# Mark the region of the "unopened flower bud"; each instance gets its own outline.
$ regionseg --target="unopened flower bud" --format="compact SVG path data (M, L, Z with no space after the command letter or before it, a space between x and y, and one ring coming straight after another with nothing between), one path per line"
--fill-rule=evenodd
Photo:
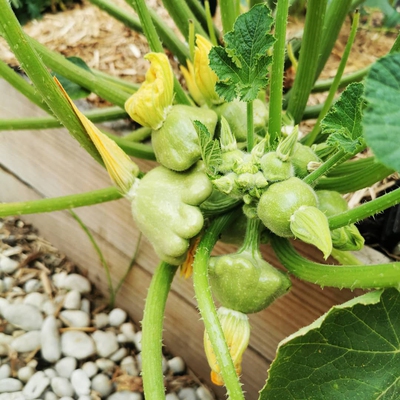
M227 152L238 149L237 148L237 142L235 137L232 132L230 127L226 119L222 116L221 117L221 130L220 137L221 151L223 152Z
M196 38L196 47L194 57L194 75L197 86L202 95L208 104L212 105L215 104L220 104L222 100L215 91L215 85L218 79L214 71L210 68L208 55L213 45L205 38L197 33Z
M186 84L188 88L190 95L196 103L200 106L204 105L206 101L205 100L198 87L195 80L194 69L194 67L191 61L187 60L187 68L181 65L180 69L185 79Z
M58 85L71 106L73 110L81 122L90 138L100 154L107 170L110 176L113 181L125 195L130 196L130 192L135 188L134 184L140 171L138 166L129 157L117 144L98 129L75 105L61 85L57 78L53 78Z
M246 314L223 307L220 307L217 312L221 325L235 369L238 375L240 375L242 370L241 365L243 354L249 344L250 332L250 326L248 318ZM211 379L214 384L221 386L225 383L221 375L221 370L212 347L207 333L204 334L204 347L208 362L211 369Z
M307 243L314 245L323 252L325 260L328 258L332 251L332 243L328 220L324 213L317 208L312 206L303 206L294 212L290 219L290 229L295 237Z
M354 224L346 226L331 231L331 234L333 246L336 249L344 251L357 251L362 249L364 245L364 239Z
M238 193L237 176L235 173L229 173L229 174L222 176L222 177L212 181L213 185L220 191L223 193L228 194L234 194Z
M173 102L173 91L174 79L172 70L166 55L162 53L150 53L145 56L152 64L147 72L145 80L137 92L132 95L125 103L125 109L132 119L143 126L149 127L155 130L159 129L163 123Z
M298 139L298 126L296 125L293 130L291 134L287 136L284 140L280 142L276 150L276 152L279 158L283 161L287 161L292 154L293 152Z

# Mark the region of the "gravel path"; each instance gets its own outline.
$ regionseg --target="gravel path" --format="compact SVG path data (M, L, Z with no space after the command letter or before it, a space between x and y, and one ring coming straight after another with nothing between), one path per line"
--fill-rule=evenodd
M34 399L61 400L143 400L141 372L141 332L129 318L125 310L118 308L109 309L105 301L85 276L81 275L70 261L47 242L38 236L32 226L15 217L0 221L0 400L29 400ZM188 372L182 357L165 354L163 364L168 400L211 400L214 396Z

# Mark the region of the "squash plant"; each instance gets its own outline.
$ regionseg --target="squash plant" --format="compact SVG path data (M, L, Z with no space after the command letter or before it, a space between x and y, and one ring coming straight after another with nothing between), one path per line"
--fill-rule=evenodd
M357 31L358 15L347 1L309 0L294 86L284 97L282 91L285 60L288 0L278 1L273 15L265 3L251 0L246 8L237 0L219 1L224 35L214 26L207 2L204 10L196 0L162 0L187 43L183 43L142 0L127 0L140 18L122 11L109 0L90 0L117 18L146 35L151 51L146 57L151 64L144 83L139 87L78 65L49 50L23 33L6 0L0 0L0 28L31 82L32 86L0 64L0 74L36 104L49 112L49 118L0 121L1 129L46 128L61 122L94 159L106 167L116 187L59 198L0 205L0 216L57 210L109 201L125 196L131 202L133 218L161 259L149 289L143 320L142 359L145 396L149 399L164 399L161 353L163 312L171 283L178 267L192 274L197 303L205 328L204 344L214 384L225 385L229 399L245 399L240 385L241 359L249 341L250 329L247 314L261 311L290 289L290 275L321 286L370 290L367 294L332 309L309 326L281 342L260 399L399 398L400 264L362 265L350 251L362 248L364 242L354 223L400 202L400 188L349 211L341 195L371 185L400 169L399 144L400 65L399 38L388 55L350 78L341 76ZM317 124L307 136L299 136L298 124L312 112L305 106L346 16L351 11L353 19L352 28L336 77L330 82L327 100L317 111ZM114 104L109 109L83 113L79 111L59 81L50 75L47 69ZM151 138L151 144L104 134L93 123L127 115L142 126L131 137ZM326 258L331 254L344 265L330 265L311 262L296 252L289 240L294 238L317 246ZM210 252L220 238L228 237L241 245L237 253L210 258ZM288 272L279 271L262 259L259 249L261 242L267 240ZM163 47L173 53L180 64L188 91L184 90L171 69ZM161 164L144 175L129 156L156 160ZM375 155L365 159L351 160L369 145ZM337 88L354 79L334 103ZM226 233L227 227L238 221L237 231ZM217 311L212 295L222 305Z

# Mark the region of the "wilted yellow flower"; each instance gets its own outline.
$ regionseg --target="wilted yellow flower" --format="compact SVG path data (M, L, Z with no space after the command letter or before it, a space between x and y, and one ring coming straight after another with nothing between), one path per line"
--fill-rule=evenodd
M218 104L222 102L222 100L218 95L215 90L215 85L218 79L214 71L210 68L209 63L208 55L212 47L212 43L197 33L196 38L196 47L194 57L194 75L197 86L202 95L208 103L213 104Z
M193 99L197 104L201 106L201 105L205 104L205 100L196 83L194 73L194 69L193 65L191 61L187 60L187 68L181 65L180 69L184 77L190 94Z
M250 325L246 314L223 307L220 307L217 312L221 325L235 368L237 374L240 375L242 369L241 368L242 356L249 343L250 333ZM208 362L211 369L211 379L214 384L221 386L225 383L220 373L220 368L218 364L207 333L204 334L204 347Z
M132 187L139 172L139 168L115 142L104 134L83 114L78 109L68 95L58 80L54 78L61 90L84 127L90 138L99 152L103 160L107 170L114 183L119 187L124 194L127 194Z
M145 80L137 92L132 95L125 103L125 109L132 119L143 126L149 127L155 130L159 129L162 125L172 104L174 92L173 93L174 80L173 73L168 59L166 55L162 53L149 53L144 57L152 63L146 74Z

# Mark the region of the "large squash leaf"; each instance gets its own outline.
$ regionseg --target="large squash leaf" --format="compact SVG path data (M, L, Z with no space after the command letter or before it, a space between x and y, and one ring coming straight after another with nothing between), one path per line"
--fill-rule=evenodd
M260 394L260 400L288 399L317 400L349 400L358 399L367 400L378 399L383 400L400 398L400 292L394 288L384 291L376 291L361 296L331 310L308 327L303 328L280 343L276 359L271 366L267 382Z
M365 139L379 161L395 170L400 171L400 53L394 53L378 60L372 67L365 81L365 98L368 104L364 112L363 122Z

